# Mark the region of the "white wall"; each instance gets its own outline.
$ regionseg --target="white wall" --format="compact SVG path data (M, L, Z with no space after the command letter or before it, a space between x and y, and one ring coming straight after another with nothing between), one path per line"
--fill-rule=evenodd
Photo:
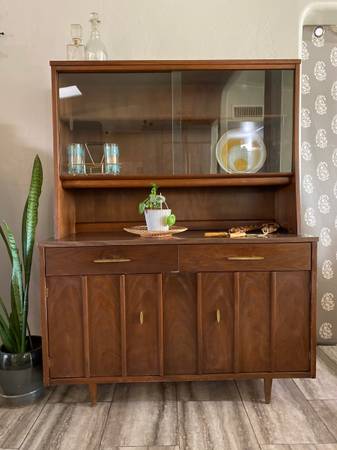
M49 59L65 59L65 45L69 38L69 24L82 23L88 36L88 12L98 11L103 17L102 33L111 59L171 59L297 58L304 11L311 4L317 7L337 4L333 1L281 0L170 0L71 0L0 0L0 31L5 31L6 37L0 39L0 218L7 220L18 236L20 230L21 214L26 195L32 161L35 153L39 153L44 166L45 180L40 211L39 240L52 235L52 144ZM38 262L36 253L35 257L31 295L31 322L33 331L39 330L38 301ZM8 297L9 273L9 264L2 245L0 252L0 294Z

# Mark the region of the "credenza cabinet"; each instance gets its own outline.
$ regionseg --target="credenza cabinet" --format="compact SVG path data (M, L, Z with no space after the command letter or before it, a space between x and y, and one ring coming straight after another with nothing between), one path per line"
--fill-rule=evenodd
M279 377L315 377L316 237L301 236L299 193L299 126L300 60L265 60L51 61L55 191L54 206L55 236L41 244L41 307L45 385L87 383L94 404L98 383L212 380L259 378L264 379L266 402L270 401L272 379ZM148 195L152 183L156 184L177 219L176 225L189 230L172 238L156 239L136 237L122 230L144 224L144 217L139 215L138 206ZM256 230L271 222L278 231L267 237L252 235L237 239L222 237L225 230L243 226Z
M193 232L190 237L182 239L182 244L172 244L169 240L150 245L131 245L41 247L41 253L44 270L43 318L46 331L45 353L48 363L45 369L45 383L88 383L94 395L96 383L110 382L190 380L262 377L267 384L266 397L270 400L271 378L289 376L314 376L313 361L315 354L311 339L314 322L314 302L312 289L315 278L311 261L315 256L315 242L305 241L274 243L193 244Z

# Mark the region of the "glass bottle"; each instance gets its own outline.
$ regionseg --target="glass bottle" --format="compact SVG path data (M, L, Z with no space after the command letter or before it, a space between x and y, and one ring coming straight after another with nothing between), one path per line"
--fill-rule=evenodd
M93 12L90 14L91 32L90 38L85 48L85 54L87 60L107 60L108 55L105 47L103 43L100 38L100 33L99 29L100 21L97 13Z
M85 58L85 47L82 43L82 26L79 24L71 24L71 31L72 43L67 45L67 59L70 60L84 60Z

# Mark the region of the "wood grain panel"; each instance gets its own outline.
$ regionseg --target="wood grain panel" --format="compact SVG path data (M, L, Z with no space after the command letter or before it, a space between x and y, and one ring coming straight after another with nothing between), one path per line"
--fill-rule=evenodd
M121 337L120 314L120 283L119 276L91 276L87 278L88 296L89 327L90 345L90 376L117 376L122 374L121 361Z
M233 273L202 273L201 276L202 320L202 342L203 348L202 353L203 357L202 364L202 373L224 373L233 371L234 339L234 282Z
M173 246L162 247L154 245L140 247L134 246L105 246L85 248L55 248L46 250L47 256L46 269L47 275L99 275L121 273L156 273L174 270L177 270L178 261L177 258L177 248ZM114 260L116 261L105 262L103 260Z
M49 347L48 334L48 321L47 314L48 310L47 301L47 287L45 273L45 250L43 247L39 247L39 253L40 275L40 307L41 311L40 313L41 329L42 343L43 365L43 381L46 386L50 385L49 384L49 376L48 351Z
M172 180L171 188L165 188L165 196L170 207L174 211L180 222L229 221L233 222L242 221L255 221L260 220L269 221L274 218L274 195L276 187L264 186L249 186L249 179L247 179L248 187L243 184L239 187L226 186L226 189L215 185L211 187L194 187L190 190L186 184L183 188L175 187L175 182L179 187L179 180ZM148 188L133 189L128 187L138 181L128 178L123 189L80 189L73 191L76 198L76 222L82 224L111 222L124 223L140 223L145 220L138 213L138 205L148 194ZM152 178L145 182L148 187L153 180ZM160 178L157 184L162 187ZM236 200L240 197L240 203Z
M310 273L305 271L299 272L290 272L276 273L276 293L275 316L273 327L275 336L273 353L274 357L274 371L309 371L310 327Z
M159 375L160 371L159 356L159 346L158 337L159 333L158 314L158 304L160 284L157 275L128 275L125 277L126 301L126 349L127 375ZM142 313L143 323L141 323L141 315Z
M164 372L169 375L174 374L192 374L197 373L197 341L196 290L196 278L195 274L189 274L166 274L163 278L163 298L164 320Z
M264 372L270 370L270 274L266 272L243 272L239 274L239 321L240 325L239 362L239 366L240 372Z
M48 293L47 303L48 311L48 334L50 365L50 378L67 377L83 377L85 374L84 366L83 329L83 313L82 302L81 277L51 277L47 279Z
M212 245L185 245L179 247L179 256L180 270L185 271L247 271L288 270L308 270L311 266L311 244L269 244L261 243L248 245L245 243L234 243L236 244Z

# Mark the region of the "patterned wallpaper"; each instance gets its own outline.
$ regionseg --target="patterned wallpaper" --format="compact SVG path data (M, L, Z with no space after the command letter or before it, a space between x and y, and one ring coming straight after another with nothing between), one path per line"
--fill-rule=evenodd
M302 92L301 127L301 190L302 212L302 232L319 236L318 259L318 338L321 343L332 343L337 341L337 310L336 306L337 296L337 33L332 31L329 27L325 27L325 32L321 38L317 38L313 33L314 27L305 26L303 31L302 54L302 78L301 88Z

